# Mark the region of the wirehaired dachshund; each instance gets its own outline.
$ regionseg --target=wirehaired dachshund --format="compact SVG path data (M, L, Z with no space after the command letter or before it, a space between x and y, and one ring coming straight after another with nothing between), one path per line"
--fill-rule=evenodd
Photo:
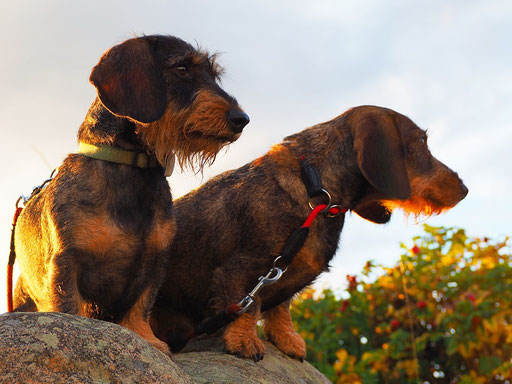
M152 313L152 325L157 335L172 344L173 335L188 332L206 318L241 300L269 270L290 233L302 224L309 213L307 189L301 177L300 163L303 157L318 169L324 189L331 194L333 202L375 223L387 223L394 208L402 208L407 214L420 215L438 214L454 206L466 196L468 190L456 173L432 156L427 145L427 134L405 116L389 109L373 106L361 106L349 110L331 121L316 125L286 138L263 156L240 168L219 175L175 202L176 236L170 250L170 264ZM261 315L264 321L264 335L286 354L303 360L306 352L304 340L294 331L289 310L290 299L329 268L329 263L337 249L346 214L341 214L333 219L319 215L312 225L309 236L281 279L276 284L266 287L255 297L256 304L224 329L223 338L227 352L259 361L263 356L264 346L258 337L255 326Z
M211 163L220 149L238 138L249 119L232 97L217 84L222 70L214 56L197 49L180 39L172 36L152 35L130 39L106 51L92 71L90 80L97 90L97 96L79 129L80 149L78 153L68 155L59 168L57 174L42 191L29 199L19 218L15 233L15 248L21 273L14 293L14 311L59 311L118 323L137 333L163 352L170 354L168 346L154 335L149 324L149 313L164 277L176 226L171 194L165 174L173 167L175 157L182 167L202 167Z

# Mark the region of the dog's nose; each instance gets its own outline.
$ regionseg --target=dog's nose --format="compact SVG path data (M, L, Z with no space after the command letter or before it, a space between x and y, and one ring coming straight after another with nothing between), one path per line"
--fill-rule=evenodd
M240 133L247 124L249 123L250 119L248 115L239 109L230 109L227 113L227 117L232 127L232 130L236 133Z
M463 199L467 195L469 191L468 189L462 181L460 184L460 187L463 195Z

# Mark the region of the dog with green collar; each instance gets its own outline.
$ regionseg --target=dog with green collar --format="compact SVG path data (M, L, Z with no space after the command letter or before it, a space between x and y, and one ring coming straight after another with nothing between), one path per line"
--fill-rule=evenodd
M175 222L170 189L166 178L172 171L175 159L181 167L202 167L211 163L220 149L238 138L249 119L235 100L218 85L221 69L212 56L175 37L155 35L130 39L108 50L93 69L90 78L97 91L97 96L78 131L79 150L65 159L55 177L38 193L28 200L19 218L15 231L15 247L20 273L14 294L14 311L56 311L114 322L123 325L137 333L163 352L170 354L167 344L155 337L148 323L148 316L166 269L169 250L175 231Z

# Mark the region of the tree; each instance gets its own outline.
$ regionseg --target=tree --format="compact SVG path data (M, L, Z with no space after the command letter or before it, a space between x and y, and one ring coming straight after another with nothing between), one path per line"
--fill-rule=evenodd
M387 268L368 262L360 276L347 276L348 288L340 298L328 289L317 296L310 290L303 292L293 304L292 313L296 326L308 344L308 360L336 383L478 383L512 383L512 272L511 249L507 238L502 241L493 241L487 238L469 238L462 229L425 226L423 235L414 238L412 248L402 244L404 253L394 267Z

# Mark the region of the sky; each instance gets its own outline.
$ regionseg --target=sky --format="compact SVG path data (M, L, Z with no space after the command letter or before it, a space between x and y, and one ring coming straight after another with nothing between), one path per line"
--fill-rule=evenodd
M470 0L367 0L288 0L144 1L12 1L0 0L0 127L2 138L0 142L0 253L5 255L0 264L7 264L11 223L15 201L20 194L29 194L33 186L39 185L66 156L77 149L76 136L78 128L95 96L95 89L88 81L90 71L107 48L140 34L171 34L213 52L221 53L219 61L227 71L222 83L224 89L236 97L251 119L241 138L230 146L203 175L176 172L168 179L175 198L179 197L219 173L241 166L259 156L288 135L332 118L357 105L370 104L388 107L408 116L418 125L429 132L429 145L433 154L459 174L470 190L466 199L446 214L425 220L427 224L462 227L471 235L499 239L512 234L510 193L512 181L512 2L505 0L474 1ZM359 273L368 259L391 266L401 255L400 242L412 246L411 237L422 232L421 224L396 212L388 225L371 224L355 215L347 215L339 250L332 263L332 270L320 278L317 286L328 286L341 291L346 275ZM0 313L5 310L4 288L0 292ZM0 286L5 287L5 269L0 268Z

